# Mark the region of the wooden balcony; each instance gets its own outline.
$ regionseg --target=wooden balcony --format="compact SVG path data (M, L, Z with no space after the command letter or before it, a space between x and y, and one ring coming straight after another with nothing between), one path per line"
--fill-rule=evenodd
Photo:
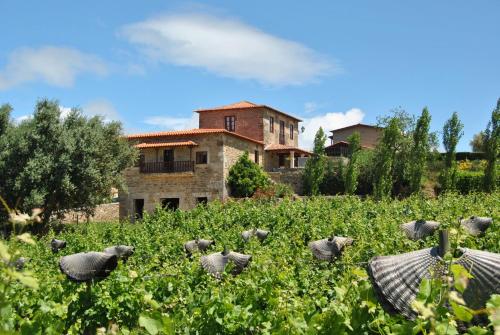
M172 162L141 162L139 165L139 171L142 173L171 173L190 172L194 172L194 161L174 161Z

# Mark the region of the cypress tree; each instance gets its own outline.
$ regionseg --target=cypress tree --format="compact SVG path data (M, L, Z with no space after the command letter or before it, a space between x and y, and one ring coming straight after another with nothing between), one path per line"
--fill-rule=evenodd
M494 191L496 188L497 178L496 174L497 166L497 158L499 154L500 144L500 130L499 126L500 120L500 98L497 102L497 107L493 110L491 118L486 129L484 133L484 147L487 163L484 174L484 187L485 191L490 192Z

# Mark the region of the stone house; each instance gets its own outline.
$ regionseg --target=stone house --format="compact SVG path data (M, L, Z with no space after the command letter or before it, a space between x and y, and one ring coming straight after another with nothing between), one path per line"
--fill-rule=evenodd
M140 150L140 158L137 166L129 168L123 172L127 188L119 192L120 219L134 219L142 216L144 211L152 212L157 206L171 208L190 209L201 203L217 199L225 200L230 194L226 181L230 168L246 150L250 157L266 171L288 170L297 168L298 157L309 156L309 152L298 147L298 125L301 120L271 107L243 101L233 104L214 108L195 110L199 115L199 128L187 130L156 132L128 135L128 140Z
M350 135L357 131L360 135L360 143L362 148L367 149L374 149L382 134L383 128L371 125L368 125L359 123L357 124L337 129L331 131L332 135L329 136L331 143L325 149L327 156L337 157L341 156L344 157L348 155L349 146L348 139Z

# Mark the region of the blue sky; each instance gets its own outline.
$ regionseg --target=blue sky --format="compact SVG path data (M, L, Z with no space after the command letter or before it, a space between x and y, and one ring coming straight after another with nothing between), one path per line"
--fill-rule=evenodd
M317 128L321 126L328 130L358 122L375 123L376 117L400 106L412 114L419 114L425 105L431 110L433 130L440 130L453 111L457 111L465 126L459 150L469 150L468 143L474 133L483 130L500 95L500 1L325 1L222 1L198 2L172 1L25 1L1 0L0 5L0 32L0 103L10 103L14 108L14 118L23 118L32 113L36 100L44 97L58 99L62 108L81 107L87 115L102 114L108 119L122 120L127 132L197 127L194 109L217 106L243 100L266 104L304 119L305 133L301 134L303 147L308 147Z

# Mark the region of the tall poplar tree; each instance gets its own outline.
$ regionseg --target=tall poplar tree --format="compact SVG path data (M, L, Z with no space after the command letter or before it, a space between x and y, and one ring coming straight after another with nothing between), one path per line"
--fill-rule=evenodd
M326 140L326 136L321 126L315 135L314 144L313 155L307 160L303 175L304 193L308 195L318 195L320 192L320 186L322 182L324 177L327 164L326 157L324 151Z
M429 155L430 149L429 132L431 117L426 106L423 110L421 115L417 121L415 129L413 133L413 141L410 152L409 171L409 184L411 193L415 193L420 191L423 176L427 166L427 162Z
M355 132L346 139L349 143L349 162L347 166L346 172L344 176L344 188L346 194L354 194L356 191L358 183L359 167L358 159L359 153L361 149L360 140L360 136L359 132Z
M497 167L497 159L499 154L500 146L500 129L499 125L500 121L500 99L498 99L496 108L492 112L491 118L485 131L484 132L484 149L486 157L487 163L484 174L484 187L485 191L490 192L494 191L496 189L497 177L496 173Z
M451 190L455 189L456 183L457 166L456 161L456 147L460 139L463 135L463 125L459 119L458 115L455 111L449 120L447 120L443 128L443 144L446 151L445 158L445 166L440 176L441 187L445 190Z

